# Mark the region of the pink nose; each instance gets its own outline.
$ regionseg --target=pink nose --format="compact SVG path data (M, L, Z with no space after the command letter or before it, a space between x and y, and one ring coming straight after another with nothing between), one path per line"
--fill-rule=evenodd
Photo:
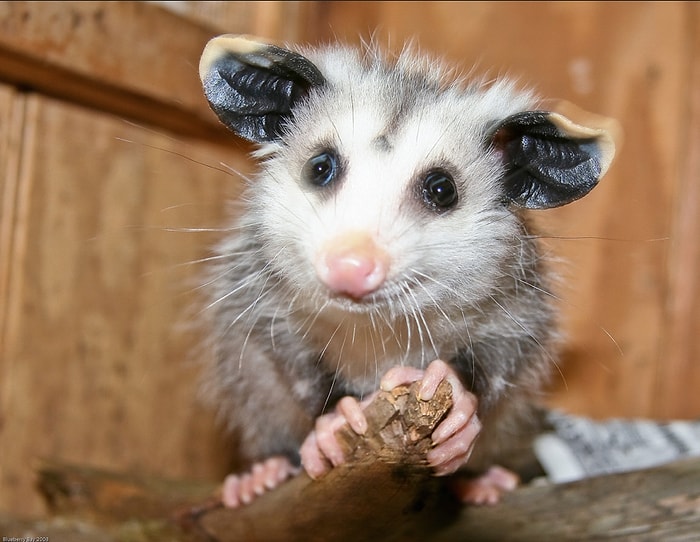
M384 282L386 278L388 265L388 256L367 234L351 233L330 240L319 253L316 263L316 271L319 278L332 292L358 299L362 298L378 289Z

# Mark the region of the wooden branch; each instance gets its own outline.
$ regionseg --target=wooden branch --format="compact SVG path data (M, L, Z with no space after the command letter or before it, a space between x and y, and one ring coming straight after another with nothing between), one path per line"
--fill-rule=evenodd
M361 437L345 427L338 432L338 438L345 451L347 462L315 482L303 473L245 507L233 510L223 508L214 496L214 487L184 486L181 490L171 483L133 476L112 475L89 469L46 467L40 472L40 486L55 513L66 515L77 514L105 523L137 520L148 525L151 533L163 529L169 532L176 523L193 538L219 542L247 540L283 541L346 540L362 539L369 532L378 540L428 533L433 520L458 509L444 490L444 479L433 477L424 457L430 448L432 431L452 406L451 387L443 381L430 401L422 401L417 398L418 385L397 388L391 392L381 392L365 410L369 429Z
M457 508L438 490L421 490L422 499L410 500L402 491L416 496L415 488L406 481L392 480L401 490L384 502L377 495L385 483L381 476L392 476L392 471L367 464L362 469L343 468L346 474L336 478L342 484L350 475L374 488L366 493L323 491L331 511L326 517L310 509L319 501L319 491L299 492L305 503L284 503L277 510L263 497L258 503L237 512L210 508L197 515L195 508L186 508L190 524L183 520L183 507L177 507L164 516L149 517L142 511L162 499L177 501L176 495L181 491L177 483L136 484L129 490L127 480L137 479L94 470L59 467L50 476L71 480L74 492L87 495L92 490L121 478L123 482L121 497L115 492L113 504L124 512L122 498L131 493L134 516L129 520L92 516L84 509L80 518L62 517L37 521L21 520L0 516L0 532L10 537L29 532L39 535L56 535L61 541L126 542L133 540L212 541L206 534L216 529L231 529L231 534L221 540L275 540L266 536L281 532L293 514L288 508L294 508L305 516L294 523L300 531L289 533L289 540L407 540L442 542L469 540L473 542L503 541L539 542L543 540L588 540L681 541L695 540L700 530L700 457L646 470L595 478L564 485L538 484L522 487L507 496L499 506ZM377 507L364 525L352 514L364 504ZM397 532L383 522L395 520L400 504L410 504L402 510ZM304 483L294 481L269 496L295 493L294 486ZM447 502L447 509L441 510L432 501L437 498ZM247 523L264 509L268 517L257 516L260 524ZM170 485L172 493L167 497L157 491ZM354 470L365 473L359 476L347 473ZM147 504L139 514L139 502Z
M446 542L455 540L533 542L545 540L620 540L640 542L674 541L700 540L700 458L693 458L646 470L598 477L561 485L532 485L523 487L506 496L500 506L479 508L469 507L463 508L457 521L438 532L430 540L437 542Z
M362 540L370 533L375 540L387 540L397 537L427 535L432 518L441 517L448 508L449 498L443 487L443 480L433 477L424 457L430 447L432 431L451 406L451 387L444 381L430 401L421 401L416 397L417 385L380 393L365 410L369 429L362 437L347 429L338 432L338 438L344 448L348 463L332 470L318 481L313 481L304 473L246 507L234 510L219 508L200 516L198 524L211 539L222 542L246 540L293 541Z
M43 529L58 528L65 541L84 540L84 532L91 532L91 540L118 541L138 540L209 541L351 541L369 539L381 541L423 540L441 542L456 540L489 541L511 540L516 541L611 539L618 540L690 540L700 532L700 457L648 470L596 478L569 484L553 485L544 483L525 486L506 496L500 505L492 507L463 507L452 499L443 479L432 476L425 462L425 453L430 445L430 435L451 405L450 388L444 383L432 401L418 401L415 386L380 394L366 410L370 428L364 437L347 430L340 434L350 461L315 482L302 474L241 509L224 509L215 497L215 485L171 482L132 475L120 475L90 469L48 465L40 472L40 486L55 511L64 516L78 516L74 524L42 522ZM0 530L14 534L21 524L8 523L0 517Z

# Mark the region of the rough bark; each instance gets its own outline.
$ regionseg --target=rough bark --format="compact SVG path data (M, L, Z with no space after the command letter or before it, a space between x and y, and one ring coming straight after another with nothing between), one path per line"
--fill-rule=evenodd
M370 539L380 541L432 540L441 542L455 540L489 541L594 540L693 540L700 535L700 459L688 460L653 469L586 480L558 486L544 483L527 485L506 496L500 505L489 507L462 507L451 497L444 479L432 476L424 460L432 431L451 405L450 387L442 384L433 400L424 402L417 399L415 386L380 394L367 409L369 428L364 437L345 430L338 436L346 448L348 463L314 482L302 474L245 507L236 510L224 509L218 502L215 485L157 479L47 463L40 472L39 485L55 515L52 519L29 521L0 516L0 532L8 537L46 536L68 542L88 540L103 541L273 541L350 541Z

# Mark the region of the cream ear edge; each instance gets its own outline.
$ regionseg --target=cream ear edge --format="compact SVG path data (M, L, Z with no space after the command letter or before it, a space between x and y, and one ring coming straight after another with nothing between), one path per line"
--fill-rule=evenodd
M616 153L620 151L623 141L623 131L618 121L612 118L588 112L565 100L546 101L543 108L550 113L549 118L562 132L573 137L596 138L601 152L601 178L608 170Z
M246 35L225 34L213 38L207 43L200 58L199 69L200 78L203 82L209 72L212 65L225 54L230 52L243 55L258 53L273 44L265 42L265 40L255 37Z

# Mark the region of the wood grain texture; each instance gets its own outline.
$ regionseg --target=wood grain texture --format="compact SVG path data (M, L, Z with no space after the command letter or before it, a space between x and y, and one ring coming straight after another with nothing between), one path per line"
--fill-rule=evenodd
M697 459L689 459L650 469L582 480L574 483L555 485L531 485L506 495L500 506L483 508L465 507L457 520L436 535L433 540L437 542L468 540L483 542L499 542L505 540L514 542L567 541L595 541L612 540L632 542L689 542L697 539L700 528L700 469Z
M454 515L458 506L446 487L446 477L433 477L425 457L431 446L431 433L452 405L452 387L444 380L428 402L418 398L419 383L380 392L366 408L368 428L364 435L358 435L347 426L337 432L347 462L331 470L318 480L312 480L303 472L249 504L236 509L228 509L218 505L205 512L200 506L186 523L197 525L208 540L220 542L254 541L277 542L313 542L363 540L370 534L376 540L412 539L421 540L428 538L437 525Z
M506 495L500 505L485 507L459 507L435 478L398 471L397 467L383 461L346 465L334 471L334 485L321 481L305 484L291 481L240 510L225 510L202 500L214 490L213 486L85 468L59 464L45 466L39 474L46 496L60 503L60 516L49 519L23 521L0 514L0 532L17 534L25 532L55 537L64 542L150 540L223 542L228 541L354 541L367 539L400 542L429 541L518 542L615 540L641 542L694 542L700 529L700 460L694 458L640 471L598 477L565 484L537 483L523 486ZM388 498L380 499L386 489L393 490Z
M173 10L189 20L201 22L211 28L215 28L221 33L246 34L257 36L264 36L283 42L297 42L304 39L307 27L315 22L320 7L318 2L279 0L261 2L197 1L186 0L179 2L153 2Z
M5 323L6 311L1 308L7 306L12 247L14 235L14 219L16 208L19 151L23 120L23 100L12 87L0 85L0 345L4 344ZM4 395L0 395L1 402Z
M696 391L700 386L700 372L697 367L700 322L697 306L698 263L695 253L697 230L697 120L691 103L697 102L698 86L691 81L698 59L697 5L690 3L573 3L329 2L321 8L328 26L317 25L319 42L334 37L356 43L377 28L376 39L399 49L405 40L414 39L421 49L443 56L466 72L514 75L523 86L534 86L541 96L568 100L588 110L616 118L624 128L624 143L609 174L589 196L570 206L533 215L546 236L546 248L563 261L556 266L563 279L559 290L566 339L560 376L556 374L551 404L571 411L598 417L618 416L695 417L700 415Z
M679 127L681 160L679 170L680 180L675 202L672 229L672 240L669 257L670 285L669 301L666 306L668 329L660 354L662 367L659 371L658 386L656 390L656 407L662 415L668 417L700 412L700 395L697 391L700 380L700 5L692 3L685 24L688 31L688 46L692 53L688 61L688 80L686 90L689 99L681 104L685 107Z
M178 10L164 9L155 2L0 2L0 78L21 86L36 89L46 94L154 124L186 135L219 139L225 130L210 110L201 90L198 73L199 57L206 42L216 34L227 32L259 34L278 39L296 40L312 6L303 2L192 2L164 3Z
M240 151L170 137L116 119L33 95L27 101L21 152L9 276L4 343L2 349L2 420L0 440L12 446L3 446L0 509L36 510L39 504L32 487L31 462L47 454L78 462L201 476L221 472L225 446L210 444L216 437L212 412L204 412L196 403L197 368L192 357L199 330L187 328L187 318L195 315L196 287L204 281L201 265L193 263L206 256L213 237L210 230L189 232L188 228L219 228L223 221L225 199L234 196L241 184L235 175L214 169L222 159L233 167L246 167Z
M211 112L202 94L198 74L199 57L205 43L217 33L203 25L191 22L147 2L0 2L0 79L56 97L165 127L176 132L204 137L220 137L224 130Z

